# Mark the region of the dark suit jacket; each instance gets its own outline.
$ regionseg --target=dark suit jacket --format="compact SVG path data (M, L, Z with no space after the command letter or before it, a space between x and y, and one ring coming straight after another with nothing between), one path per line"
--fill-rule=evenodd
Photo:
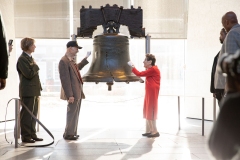
M42 89L38 73L39 69L38 65L33 63L35 62L33 60L31 57L29 57L24 51L18 59L17 64L17 69L19 76L20 81L19 88L19 96L22 97L27 97L40 96L40 92Z
M1 14L0 16L0 78L5 79L8 77L8 54L6 41L5 36L3 24L1 20Z
M61 91L60 98L64 100L68 100L70 96L71 97L74 97L75 100L86 98L83 92L83 89L81 81L79 77L76 69L74 65L74 62L69 60L67 56L65 56L67 55L63 56L59 63L59 71L61 83L62 86ZM81 70L85 65L89 63L86 59L85 57L81 62L77 64L78 68L78 70Z
M218 52L218 53L214 58L213 64L212 67L211 78L210 91L211 93L215 93L214 81L216 69L217 64L218 60L218 57L220 52Z

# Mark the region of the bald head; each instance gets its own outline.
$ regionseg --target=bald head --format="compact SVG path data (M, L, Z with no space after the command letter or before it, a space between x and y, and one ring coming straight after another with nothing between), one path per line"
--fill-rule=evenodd
M223 15L222 20L222 24L224 28L225 28L228 33L232 27L237 24L238 24L238 22L236 14L234 12L230 11L231 12L227 12L227 13Z
M231 22L232 23L236 24L237 23L238 23L237 17L235 13L231 11L229 12L228 12L222 17L225 19Z

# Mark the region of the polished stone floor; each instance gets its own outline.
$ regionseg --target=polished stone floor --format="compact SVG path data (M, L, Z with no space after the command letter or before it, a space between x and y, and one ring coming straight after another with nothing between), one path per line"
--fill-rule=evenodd
M78 131L80 138L76 141L68 141L63 139L62 136L64 130L66 109L65 102L57 99L46 99L42 98L41 105L40 120L51 132L54 136L54 144L46 147L24 147L19 138L19 147L15 149L13 132L14 122L7 122L6 132L6 136L9 143L5 141L4 129L4 123L0 123L0 160L77 160L75 159L84 160L194 160L201 159L205 160L210 159L207 147L207 139L212 127L213 122L205 121L205 136L202 136L201 120L186 119L182 110L181 119L181 130L178 130L177 106L176 101L162 100L166 101L159 106L159 111L157 124L160 134L160 138L148 138L140 136L145 130L145 122L142 118L142 100L137 99L129 101L115 101L107 103L102 103L98 101L83 101L80 115ZM39 137L44 138L44 142L39 142L34 144L46 144L52 141L50 136L40 126L40 131L37 133Z

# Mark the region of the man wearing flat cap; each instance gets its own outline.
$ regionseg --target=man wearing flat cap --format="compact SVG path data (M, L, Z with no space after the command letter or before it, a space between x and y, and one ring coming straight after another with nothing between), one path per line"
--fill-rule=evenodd
M91 54L91 52L87 52L86 56L81 62L76 64L75 61L76 54L78 53L78 49L80 49L83 47L78 46L77 41L69 41L66 46L67 47L65 55L62 57L59 63L59 71L61 83L61 93L60 98L64 100L67 100L67 111L66 124L65 131L63 135L63 138L67 140L77 140L79 136L78 134L77 136L77 130L79 115L81 104L81 100L85 98L85 96L83 92L83 83L79 70L81 70L85 65L89 63L87 59Z

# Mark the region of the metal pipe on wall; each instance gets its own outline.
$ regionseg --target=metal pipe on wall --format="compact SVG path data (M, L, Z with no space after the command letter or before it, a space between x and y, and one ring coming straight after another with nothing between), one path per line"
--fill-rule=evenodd
M20 104L18 99L15 99L15 127L14 131L15 143L15 148L18 148L18 140L20 128L19 121L20 121L19 116L19 114Z
M180 96L178 96L178 127L179 125L178 130L182 129L181 128L180 123Z
M215 124L216 120L216 98L214 96L213 101L213 121Z
M146 52L145 50L146 54L150 53L150 39L151 37L148 33L145 38L145 46Z
M204 136L204 111L205 113L204 108L204 103L205 105L204 100L204 98L202 98L202 136Z

